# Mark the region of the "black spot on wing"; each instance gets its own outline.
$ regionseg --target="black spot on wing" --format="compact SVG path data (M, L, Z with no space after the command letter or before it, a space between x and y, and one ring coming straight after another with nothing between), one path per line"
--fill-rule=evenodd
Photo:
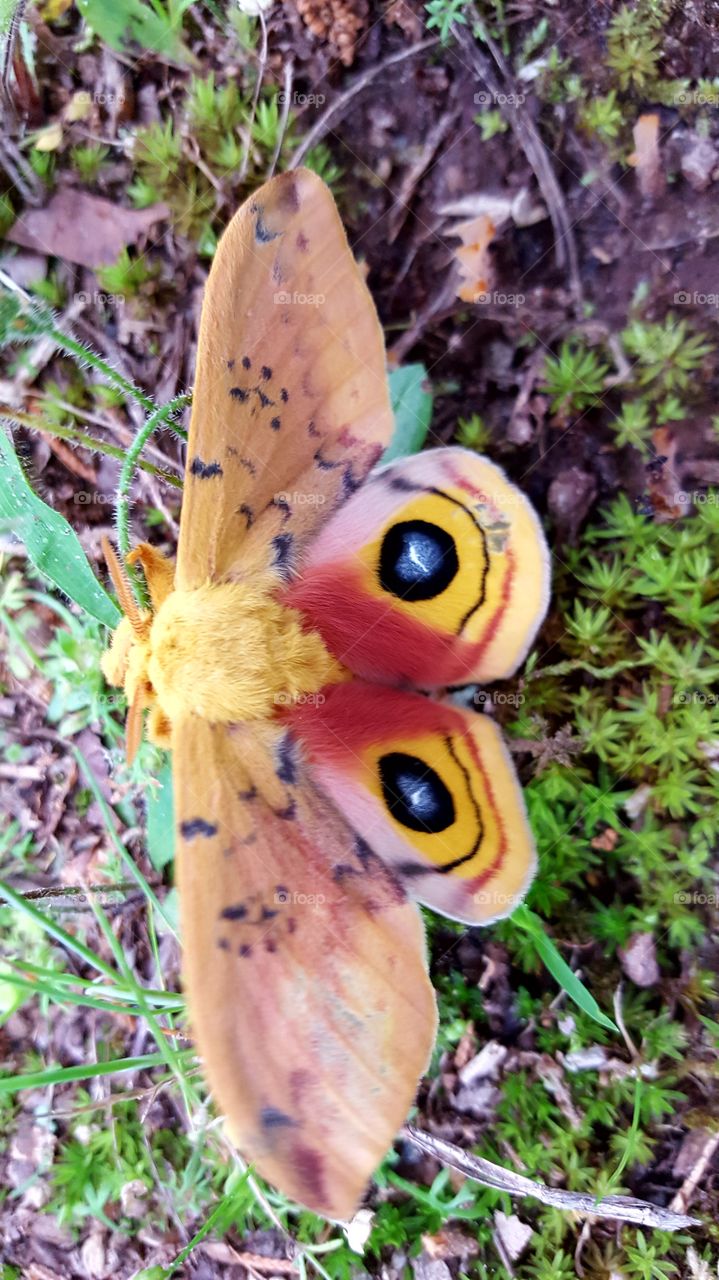
M290 799L287 805L281 809L277 810L274 810L275 816L283 820L292 821L296 815L296 803L294 799Z
M273 954L277 951L277 946L276 942L272 937L268 937L264 943L264 950L268 953Z
M249 370L251 367L251 360L246 354L242 359L242 365L245 370Z
M277 534L272 540L274 552L274 567L284 574L289 574L291 567L292 549L294 540L291 534L287 533Z
M392 476L386 477L380 476L379 479L387 483L390 488L398 492L431 492L424 486L415 484L405 478L397 476Z
M199 456L195 456L192 460L190 466L190 471L193 476L200 478L210 478L223 475L223 470L221 465L218 461L204 462Z
M350 465L347 464L343 473L342 480L342 499L346 500L360 488L363 481L355 476Z
M231 398L237 400L241 403L245 403L248 399L249 395L249 391L239 386L236 386L231 388L229 393Z
M277 507L282 512L284 521L285 523L291 516L291 507L284 496L277 496L272 499L268 505Z
M238 514L242 515L245 517L247 529L251 527L254 522L254 514L251 507L247 504L242 503L238 509Z
M272 369L268 366L265 365L261 367L261 376L264 381L269 381L272 376Z
M238 950L238 954L243 958L250 958L252 955L252 948L250 944L241 944Z
M249 473L252 477L256 477L256 467L253 461L246 457L240 457L240 463Z
M363 866L367 867L376 857L371 847L365 839L358 835L355 838L355 852L359 860Z
M313 438L319 438L322 434L312 419L308 424L307 431L309 436Z
M296 240L296 245L299 251L303 253L307 252L309 248L309 241L303 232L299 231Z
M275 403L270 397L268 397L259 387L255 388L262 408L274 407Z
M287 1127L295 1127L296 1121L292 1117L278 1108L271 1106L264 1106L260 1113L260 1122L263 1129L270 1130Z
M228 370L232 370L234 368L235 362L235 358L226 360L226 365Z
M260 915L259 920L254 923L264 923L269 920L276 918L278 914L278 910L270 908L263 904Z
M283 403L287 403L289 399L289 394L286 388L282 387L280 393L280 398Z
M220 914L221 918L226 920L235 921L243 920L247 917L248 911L247 907L245 903L239 903L223 909Z
M408 860L396 864L395 871L401 878L416 879L441 869L433 866L429 866L413 861Z
M217 834L217 826L209 822L202 818L196 818L183 821L180 825L180 832L184 840L190 840L200 836L207 838L211 838Z
M322 449L320 448L314 453L314 460L318 468L326 471L335 469L342 464L328 459L323 456Z
M223 937L220 937L217 942L217 947L222 950L230 950L230 945L229 940Z
M243 802L247 803L253 801L257 796L257 787L253 784L249 789L238 791L237 798Z
M276 416L271 419L270 425L274 431L279 431L281 427L281 420L278 416Z
M286 733L280 742L277 753L277 763L276 774L279 780L290 786L295 785L297 781L296 743L290 733Z
M259 243L263 244L268 243L279 237L283 233L277 232L273 232L269 229L264 221L264 208L255 201L251 206L250 211L255 217L255 240Z

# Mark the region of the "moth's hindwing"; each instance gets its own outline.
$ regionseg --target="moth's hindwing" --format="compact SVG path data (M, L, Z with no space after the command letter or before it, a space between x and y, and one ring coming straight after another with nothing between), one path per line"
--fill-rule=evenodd
M381 855L413 897L453 919L480 924L510 914L522 899L534 874L536 855L519 782L499 729L488 716L470 713L416 694L353 681L326 689L323 701L293 709L289 719L307 754L317 782L371 848Z
M338 659L362 677L430 689L471 681L486 682L509 676L525 657L545 613L549 594L549 557L542 529L530 503L494 464L464 449L446 448L403 459L375 471L359 493L338 511L308 550L299 580L291 586L287 598L307 615Z

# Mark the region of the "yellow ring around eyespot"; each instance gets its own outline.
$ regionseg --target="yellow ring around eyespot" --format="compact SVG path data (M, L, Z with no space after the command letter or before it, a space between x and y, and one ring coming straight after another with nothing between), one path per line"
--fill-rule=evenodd
M452 875L470 879L483 873L494 861L500 848L500 833L490 799L485 789L483 777L470 753L468 743L460 736L445 739L433 732L422 736L388 739L364 752L362 758L364 781L398 834L417 852L419 858L441 870L461 860L452 870ZM384 755L396 752L416 757L437 773L451 795L455 810L455 820L440 833L419 832L405 826L395 818L386 806L380 775L379 762Z
M459 491L449 491L445 494L427 493L409 501L382 529L377 538L362 549L359 558L364 568L365 587L374 598L389 600L401 612L433 629L438 629L448 634L459 634L468 615L482 605L484 597L484 583L489 566L484 534L471 510ZM420 520L440 527L451 535L455 544L459 565L457 573L446 589L434 598L421 601L406 601L385 591L379 581L380 556L384 539L394 524Z

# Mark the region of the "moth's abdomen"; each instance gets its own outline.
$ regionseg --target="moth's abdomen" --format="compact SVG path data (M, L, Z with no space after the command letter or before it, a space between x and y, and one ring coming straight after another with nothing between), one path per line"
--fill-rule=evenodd
M305 629L299 613L279 603L273 596L274 581L264 576L245 581L204 586L191 591L174 591L155 615L151 632L148 674L162 711L174 724L192 714L214 723L239 722L269 718L294 698L316 692L324 685L341 677L341 671L317 632Z

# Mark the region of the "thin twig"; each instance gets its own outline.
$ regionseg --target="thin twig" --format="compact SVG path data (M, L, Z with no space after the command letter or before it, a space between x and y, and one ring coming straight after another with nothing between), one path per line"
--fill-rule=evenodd
M481 49L472 30L453 25L453 34L464 51L481 82L487 86L493 96L499 103L535 175L551 219L555 237L555 257L559 268L567 267L576 307L582 307L583 295L576 244L564 197L535 123L520 101L521 96L513 91L513 82L510 71L500 49L485 28L476 9L473 5L474 27L481 32L481 40L487 47L501 75L501 81L490 60Z
M273 176L280 155L286 132L292 94L294 70L293 61L290 57L286 63L283 70L282 112L277 133L275 147L267 174L267 180Z
M414 1144L444 1164L482 1185L520 1197L529 1197L564 1211L628 1222L672 1231L701 1224L699 1219L667 1210L638 1199L622 1196L607 1196L597 1199L588 1194L572 1192L547 1186L482 1158L471 1154L456 1146L408 1125L403 1132Z
M307 154L329 131L336 118L340 117L352 100L387 69L438 44L438 38L433 37L401 51L372 66L356 77L344 92L337 96L306 135L288 165L288 169L295 169L302 164Z
M238 177L239 183L244 181L248 170L252 145L252 134L268 56L268 36L266 23L264 15L260 7L258 15L262 31L262 37L256 83L247 126L247 140Z

